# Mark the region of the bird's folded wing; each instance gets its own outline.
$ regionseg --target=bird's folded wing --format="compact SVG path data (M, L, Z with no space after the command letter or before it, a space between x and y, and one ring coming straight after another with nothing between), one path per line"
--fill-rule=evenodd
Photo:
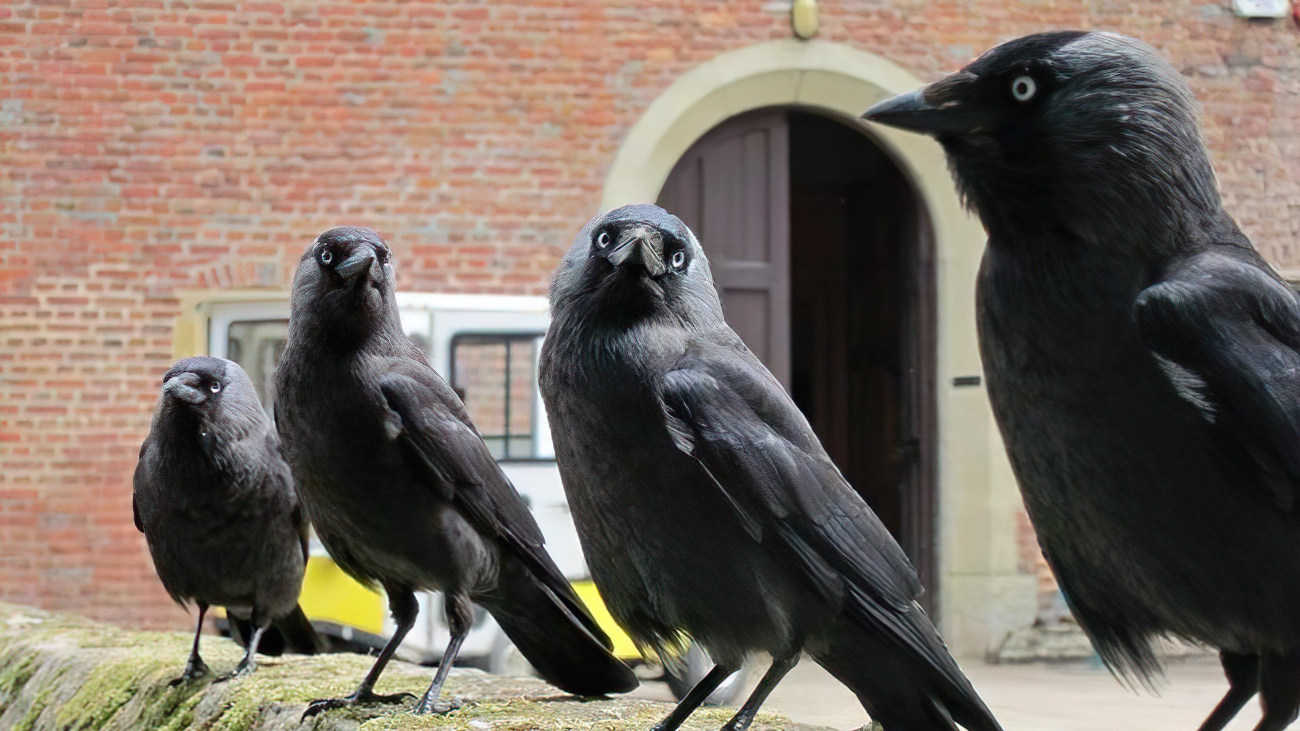
M498 539L513 553L531 567L534 575L603 643L609 646L608 638L574 594L567 580L544 548L544 537L527 505L500 468L469 419L462 404L445 384L431 381L437 376L390 374L381 380L379 386L393 417L394 437L402 447L408 465L415 473L425 475L426 483L454 505L482 536Z
M725 497L749 535L757 541L784 541L798 556L813 587L831 596L864 594L893 611L909 612L921 588L914 569L885 527L840 474L784 391L755 361L716 359L684 360L661 380L660 391L667 425L678 448L697 460Z
M1135 316L1144 343L1156 356L1180 395L1201 411L1205 419L1223 432L1250 457L1282 510L1291 510L1300 478L1300 332L1300 304L1295 293L1250 252L1227 247L1215 247L1179 262L1162 279L1142 292L1135 302Z

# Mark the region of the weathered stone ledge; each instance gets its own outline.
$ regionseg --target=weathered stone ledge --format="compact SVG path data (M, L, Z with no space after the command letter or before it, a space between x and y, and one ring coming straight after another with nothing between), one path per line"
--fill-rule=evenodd
M208 679L176 687L168 686L184 665L191 637L178 633L132 632L71 616L0 604L0 729L19 731L73 731L126 730L284 731L297 728L324 731L391 731L423 729L466 731L646 731L670 709L669 704L626 698L580 702L535 679L494 677L474 670L456 670L447 682L449 691L467 702L463 708L441 717L413 717L407 710L411 704L333 711L303 722L300 715L309 699L342 695L352 690L371 663L371 658L350 654L303 657L264 658L252 677L217 684ZM422 692L432 677L431 669L394 661L381 680L378 692ZM242 654L233 642L213 636L204 637L204 659L217 674L231 670ZM703 709L684 727L693 731L719 728L730 715L729 709ZM766 713L753 724L755 731L818 731Z

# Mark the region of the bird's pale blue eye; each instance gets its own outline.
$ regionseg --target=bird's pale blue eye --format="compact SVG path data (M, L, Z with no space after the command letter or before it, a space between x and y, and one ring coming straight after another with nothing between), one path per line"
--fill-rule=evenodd
M319 255L319 259L321 263L327 266L332 263L333 257L332 252L328 249L323 249Z
M685 256L684 251L680 250L673 254L671 261L672 267L679 269L685 264Z
M213 393L218 393L221 389L221 384L214 381L210 386L210 391Z
M1022 75L1017 77L1012 81L1011 90L1013 97L1020 102L1026 102L1034 97L1037 91L1037 84L1033 77L1026 75Z
M604 249L610 244L610 237L607 231L601 231L597 237L596 242L597 248Z

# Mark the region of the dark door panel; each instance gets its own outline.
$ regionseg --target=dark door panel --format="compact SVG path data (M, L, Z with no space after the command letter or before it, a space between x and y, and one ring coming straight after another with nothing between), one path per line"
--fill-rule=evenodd
M729 323L788 389L790 384L789 176L787 112L766 111L733 119L699 140L674 168L660 195L658 203L680 217L699 237L706 251Z

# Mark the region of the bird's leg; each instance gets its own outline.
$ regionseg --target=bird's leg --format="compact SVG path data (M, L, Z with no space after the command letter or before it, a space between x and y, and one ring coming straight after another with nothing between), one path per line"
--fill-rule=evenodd
M694 686L667 717L653 728L652 731L676 731L681 725L736 669L718 664Z
M444 701L440 699L442 688L458 654L461 646L472 625L472 607L469 599L464 593L444 593L446 616L450 633L450 640L439 663L438 669L430 686L415 708L415 714L445 713L458 708L462 705L459 700Z
M263 619L255 609L250 620L254 627L254 631L248 640L245 655L231 673L222 676L215 682L223 682L234 678L247 676L255 670L257 665L255 656L262 637L271 624L269 618Z
M1300 712L1300 653L1290 653L1285 655L1267 654L1262 656L1260 664L1260 692L1264 716L1254 731L1280 731L1295 721Z
M385 703L398 702L414 695L409 693L383 695L374 693L373 688L395 651L414 624L418 613L418 604L413 588L386 586L391 610L397 626L393 634L385 645L372 667L356 690L351 694L342 698L313 700L304 711L303 719L330 709L348 707L369 703Z
M746 731L752 722L759 709L784 676L797 664L800 658L800 653L796 652L787 658L774 659L770 667L749 697L735 715L723 726L722 731Z
M192 650L181 676L170 681L169 685L173 687L202 677L210 671L200 656L199 650L204 618L209 605L199 602L197 605L199 610Z
M1230 686L1228 691L1210 715L1200 727L1198 731L1221 731L1236 715L1248 700L1258 692L1260 683L1260 669L1261 661L1258 656L1240 654L1223 651L1220 656L1222 665Z

